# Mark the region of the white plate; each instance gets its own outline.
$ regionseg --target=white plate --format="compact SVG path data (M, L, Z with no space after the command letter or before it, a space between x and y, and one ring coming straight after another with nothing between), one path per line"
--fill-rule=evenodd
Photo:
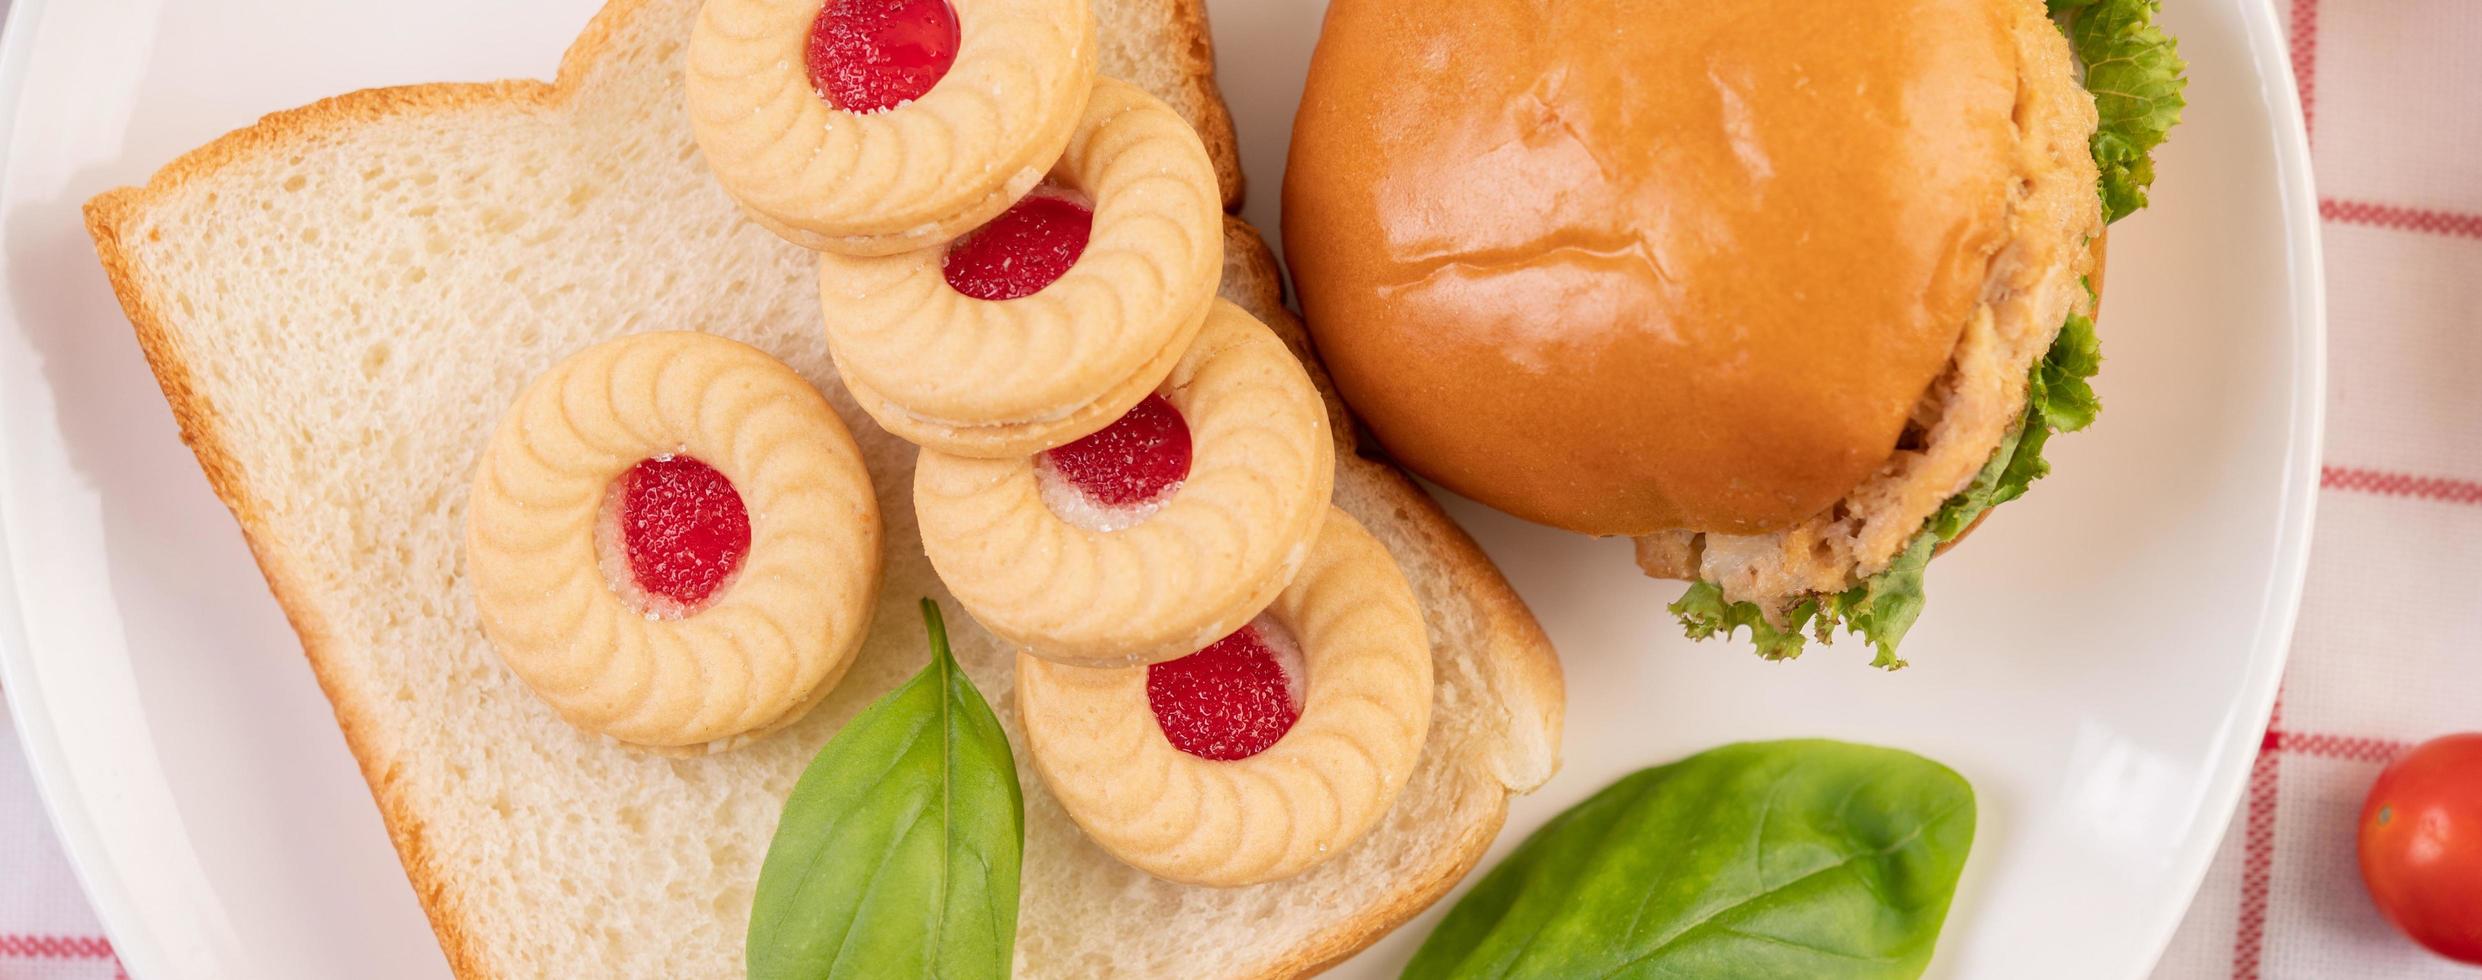
M2057 473L1931 572L1932 607L1906 646L1914 668L1882 676L1850 645L1771 666L1734 647L1687 645L1660 609L1679 589L1635 576L1626 544L1562 537L1463 504L1452 508L1501 563L1562 650L1570 687L1567 769L1541 793L1518 803L1498 853L1550 815L1631 769L1732 739L1821 734L1910 747L1956 766L1979 788L1983 823L1937 967L1952 977L2140 977L2169 937L2223 832L2270 708L2301 585L2318 457L2323 325L2315 214L2297 105L2277 21L2264 0L2181 0L2165 13L2192 63L2191 115L2163 157L2156 205L2113 235L2100 426L2053 443ZM185 451L79 227L79 203L261 113L365 85L546 75L596 0L349 3L308 0L17 0L0 55L0 107L13 106L0 188L7 238L0 288L0 528L10 573L0 595L0 666L38 781L118 952L141 977L440 977L446 969L320 694L232 524ZM1241 126L1254 222L1273 229L1284 145L1322 0L1217 0L1223 83ZM1355 976L1391 973L1438 910L1343 969Z

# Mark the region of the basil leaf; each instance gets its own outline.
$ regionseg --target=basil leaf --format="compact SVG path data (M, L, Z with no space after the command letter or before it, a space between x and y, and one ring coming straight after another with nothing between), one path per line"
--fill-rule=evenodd
M1916 978L1928 963L1973 838L1976 806L1970 785L1948 768L1908 752L1829 741L1738 743L1629 776L1544 825L1475 886L1429 937L1403 973L1410 980L1480 977Z
M992 711L951 656L937 604L921 602L933 656L922 672L860 713L824 746L794 787L761 869L747 939L748 977L754 980L880 977L1005 978L1010 972L1018 907L1023 830L1022 796L1008 743Z

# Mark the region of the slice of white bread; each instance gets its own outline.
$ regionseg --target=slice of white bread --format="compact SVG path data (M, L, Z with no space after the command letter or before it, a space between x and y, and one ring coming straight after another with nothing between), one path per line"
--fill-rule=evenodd
M676 73L697 0L613 0L570 51L557 80L365 91L274 116L179 159L144 187L103 194L88 207L89 230L190 446L237 520L326 691L450 962L465 977L738 977L754 880L786 794L814 751L853 713L926 662L915 597L948 599L920 550L909 495L914 449L876 428L836 383L825 352L810 257L742 219L705 171L684 119ZM887 522L886 577L871 638L839 689L803 722L743 750L683 760L626 750L569 728L517 681L480 635L459 552L469 472L493 424L523 384L565 354L621 333L684 327L713 331L773 352L822 387L862 444ZM1018 971L1030 976L1299 974L1348 956L1438 897L1476 861L1503 821L1508 793L1535 787L1555 768L1562 698L1557 664L1539 627L1474 545L1398 472L1349 452L1352 428L1340 413L1336 500L1386 542L1419 593L1433 636L1440 687L1422 766L1380 829L1334 860L1293 881L1232 891L1170 885L1125 867L1085 840L1029 771ZM1101 0L1105 71L1144 85L1200 125L1223 173L1238 177L1198 0ZM1257 233L1232 221L1225 290L1308 355L1303 330L1280 306L1280 275ZM1009 652L950 605L958 657L1014 732Z

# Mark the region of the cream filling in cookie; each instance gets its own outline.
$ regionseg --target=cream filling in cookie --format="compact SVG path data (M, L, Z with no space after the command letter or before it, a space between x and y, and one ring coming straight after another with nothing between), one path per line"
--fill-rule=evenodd
M1218 300L1195 341L1157 392L1095 435L1037 455L997 461L923 450L915 470L915 504L925 551L958 600L985 628L1027 650L1068 664L1117 665L1157 662L1191 653L1249 622L1296 573L1327 512L1334 476L1334 452L1323 401L1298 361L1273 332L1234 305Z
M992 218L1032 187L1063 151L1096 78L1097 26L1086 0L763 0L706 0L691 32L684 83L694 134L719 182L759 223L807 249L882 256L937 245Z
M866 470L849 431L811 384L770 356L733 341L697 333L656 333L601 343L562 361L523 390L482 453L469 502L466 563L484 633L518 676L570 724L640 747L675 750L717 749L790 722L840 680L863 636L880 573L880 520Z
M1432 663L1424 623L1410 587L1384 547L1342 511L1332 511L1301 574L1255 623L1189 657L1149 667L1081 668L1020 655L1016 694L1033 766L1073 820L1100 846L1132 866L1172 881L1217 886L1250 885L1297 875L1355 843L1382 817L1409 776L1426 736L1433 695Z
M1156 384L1199 326L1221 277L1222 211L1212 165L1197 134L1169 107L1126 82L1099 77L1075 135L1043 188L948 247L885 257L820 256L820 300L832 355L858 400L885 428L910 441L955 455L1021 457L1089 434L1126 412Z

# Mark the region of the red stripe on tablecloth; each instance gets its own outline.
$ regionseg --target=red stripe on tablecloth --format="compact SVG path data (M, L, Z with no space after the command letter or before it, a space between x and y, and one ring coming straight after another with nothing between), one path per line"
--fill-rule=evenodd
M2234 943L2233 980L2259 980L2273 851L2280 753L2264 753L2256 760L2249 785L2244 830L2244 854L2238 926Z
M2278 798L2278 770L2285 753L2369 763L2385 763L2409 748L2409 742L2316 732L2291 732L2275 727L2281 713L2280 700L2261 742L2262 751L2253 766L2246 805L2243 846L2244 852L2239 914L2233 953L2233 980L2260 980L2263 954Z
M2482 482L2444 477L2427 476L2362 468L2329 465L2322 468L2321 484L2323 488L2468 505L2482 505Z
M2260 980L2278 793L2278 771L2283 756L2278 751L2263 751L2254 762L2248 789L2244 822L2244 858L2237 925L2233 950L2233 980ZM2275 725L2281 718L2281 694L2270 716L2267 738L2261 743L2264 748L2279 748L2282 740Z
M82 960L111 959L114 955L109 939L99 936L71 936L0 934L0 958Z
M2279 732L2270 730L2268 737L2268 747L2273 750L2326 758L2369 763L2387 763L2411 748L2411 742L2323 733L2293 732Z
M2482 238L2482 214L2445 211L2342 199L2322 199L2319 206L2322 218L2335 222L2467 238Z
M2305 136L2314 132L2315 82L2318 0L2293 0L2290 37L2292 58L2304 120Z

